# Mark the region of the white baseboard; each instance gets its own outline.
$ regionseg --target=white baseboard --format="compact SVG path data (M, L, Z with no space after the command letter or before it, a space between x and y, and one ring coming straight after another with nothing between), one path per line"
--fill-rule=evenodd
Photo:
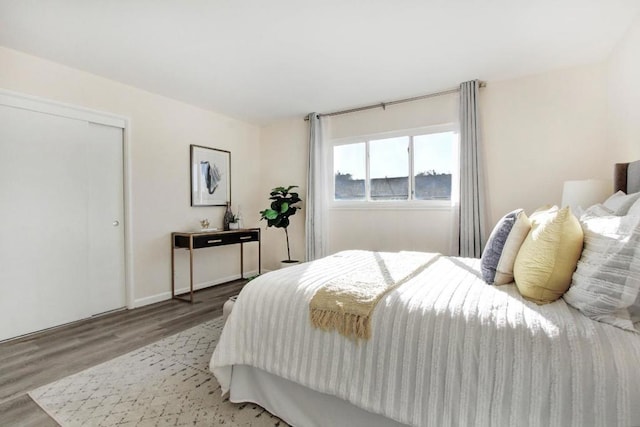
M162 293L137 299L134 300L133 308L141 307L163 301L171 299L171 292L167 291ZM225 277L210 281L194 284L194 290L197 290L240 279L240 274ZM176 289L176 294L186 293L190 290L187 286L182 288ZM245 272L245 278L257 275L257 270Z
M167 300L171 298L171 292L163 292L163 293L155 295L134 300L132 308L136 308L148 305Z

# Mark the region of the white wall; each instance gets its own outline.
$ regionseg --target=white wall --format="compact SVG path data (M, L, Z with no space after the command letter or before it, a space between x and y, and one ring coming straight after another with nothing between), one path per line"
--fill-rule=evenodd
M608 138L612 146L622 145L623 151L617 159L621 163L640 159L640 25L640 15L634 22L624 37L614 50L608 61L607 75L608 87Z
M480 116L483 137L487 184L488 221L491 228L504 213L520 207L530 212L544 204L561 202L562 187L565 180L593 178L611 179L613 164L620 159L623 145L608 143L606 125L607 108L606 63L603 62L510 80L490 81L480 92L481 109ZM370 211L332 210L329 214L329 248L331 252L348 248L391 250L405 249L449 252L451 240L451 214L447 211ZM448 96L390 107L386 111L374 110L331 118L331 137L337 138L445 123L457 116L457 96ZM306 169L302 168L306 161L307 125L300 117L263 128L261 137L263 153L274 151L285 153L295 166L293 171L288 172L276 167L276 155L263 156L261 166L263 179L271 184L280 184L274 181L306 181ZM303 245L304 228L296 226L292 231L298 244ZM273 268L278 257L274 256L268 264ZM297 256L303 256L304 249L301 245ZM266 242L266 250L271 250L271 242Z
M260 192L258 196L259 210L264 210L270 206L269 195L271 189L280 186L298 185L300 194L303 199L303 209L290 218L291 223L288 229L290 238L291 254L292 259L304 260L305 254L304 240L306 188L308 145L308 123L301 117L293 119L280 121L264 127L261 129ZM264 266L270 270L279 268L280 261L286 259L286 247L285 234L282 229L272 228L265 229L266 222L261 221L263 246L262 254Z
M240 121L48 61L0 47L0 88L121 115L130 118L129 148L132 225L132 265L135 290L134 298L140 303L146 303L167 297L170 290L170 232L197 228L199 218L208 217L213 225L221 225L224 208L217 207L190 208L189 159L189 145L194 144L230 150L232 161L232 199L234 207L241 204L246 225L257 226L259 201L255 198L256 183L260 181L259 162L260 151L259 128ZM239 274L239 246L222 247L196 251L196 283L220 280ZM186 285L188 280L187 259L185 251L176 252L179 272L177 279L179 284ZM247 244L246 249L248 271L256 268L257 244ZM46 219L46 206L41 215Z
M258 222L258 211L268 206L268 190L279 185L299 184L303 199L306 195L307 124L300 116L261 128L77 70L0 47L0 87L7 89L127 116L131 119L130 161L132 170L133 266L136 289L135 298L141 300L168 292L170 283L169 232L196 227L198 218L209 217L213 224L221 223L222 208L189 208L189 184L188 179L189 143L231 150L234 205L241 204L246 225L263 227L263 259L265 268L272 269L286 256L283 232ZM481 92L481 111L487 171L489 221L493 224L504 213L519 206L531 210L545 203L559 203L564 179L610 178L612 163L640 158L640 121L636 120L640 99L640 86L635 77L639 72L640 23L636 22L609 61L512 80L492 81ZM449 251L450 229L447 211L406 211L401 216L389 211L373 211L364 216L356 211L332 211L330 215L331 251L352 247L393 250L409 249ZM332 118L331 137L337 138L447 122L458 111L454 96L450 96ZM202 250L197 254L196 283L236 275L238 256L235 247ZM293 258L304 259L304 210L294 217L290 229ZM183 253L178 257L181 283L186 281L186 258ZM247 244L248 253L255 259L255 250Z
M450 209L365 210L359 209L331 209L328 214L329 239L328 248L330 253L352 248L394 251L399 250L417 250L450 253L452 227ZM328 128L329 138L336 139L454 122L457 115L457 96L450 95L407 104L395 105L383 110L373 110L331 118ZM308 124L301 116L264 127L261 133L261 165L264 200L267 207L268 191L275 186L294 184L300 185L301 195L306 201L306 191L308 144ZM263 258L268 269L278 268L278 262L286 257L283 231L269 228L264 233ZM294 219L289 229L292 242L292 256L304 260L304 208Z
M346 208L331 208L328 217L329 232L328 251L332 253L348 249L364 249L384 251L414 250L449 254L452 248L453 212L451 208L392 209L380 207L362 209ZM398 104L382 109L374 109L330 118L329 139L337 139L368 135L400 130L455 123L458 115L458 95L450 94L408 103Z
M560 204L564 181L590 178L611 179L618 148L607 144L606 131L606 92L605 63L600 63L540 74L518 79L489 82L486 88L481 91L481 120L483 128L485 165L490 223L494 224L502 215L516 208L524 208L528 213L545 204Z
M385 109L379 108L353 113L330 117L330 138L337 139L355 136L367 135L405 129L417 128L427 126L457 122L458 116L458 94L448 94L417 101L389 106Z

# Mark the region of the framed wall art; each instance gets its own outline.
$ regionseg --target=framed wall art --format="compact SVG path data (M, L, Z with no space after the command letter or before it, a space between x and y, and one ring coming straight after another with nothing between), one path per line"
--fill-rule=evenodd
M225 206L231 202L231 163L230 158L231 154L229 151L216 149L197 145L190 145L191 199L191 206Z

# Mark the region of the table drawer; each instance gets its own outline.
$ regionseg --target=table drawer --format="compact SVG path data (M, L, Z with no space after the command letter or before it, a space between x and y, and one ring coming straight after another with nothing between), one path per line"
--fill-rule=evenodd
M259 232L257 231L244 231L242 232L238 232L233 234L232 236L234 240L232 241L235 243L241 243L254 241L258 241L259 239Z
M204 235L197 235L193 236L193 248L195 249L247 242L255 241L259 241L259 231L248 230L246 231L242 231L230 233L219 233ZM174 246L178 248L189 248L189 236L175 236Z

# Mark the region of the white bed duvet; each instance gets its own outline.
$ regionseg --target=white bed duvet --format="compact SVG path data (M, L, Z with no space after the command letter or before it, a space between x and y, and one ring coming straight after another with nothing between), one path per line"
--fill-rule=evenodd
M440 256L424 271L388 294L378 303L372 318L372 338L367 341L352 341L336 333L317 330L310 325L308 303L316 290L325 283L363 264L373 253L364 251L345 251L320 260L269 273L250 282L242 291L221 336L210 365L225 393L229 389L232 365L249 365L323 393L334 395L366 410L406 424L418 426L616 426L640 425L640 335L590 320L560 300L542 307L523 300L513 285L494 287L483 283L479 271L479 260ZM381 253L386 264L410 255L419 261L420 253Z

